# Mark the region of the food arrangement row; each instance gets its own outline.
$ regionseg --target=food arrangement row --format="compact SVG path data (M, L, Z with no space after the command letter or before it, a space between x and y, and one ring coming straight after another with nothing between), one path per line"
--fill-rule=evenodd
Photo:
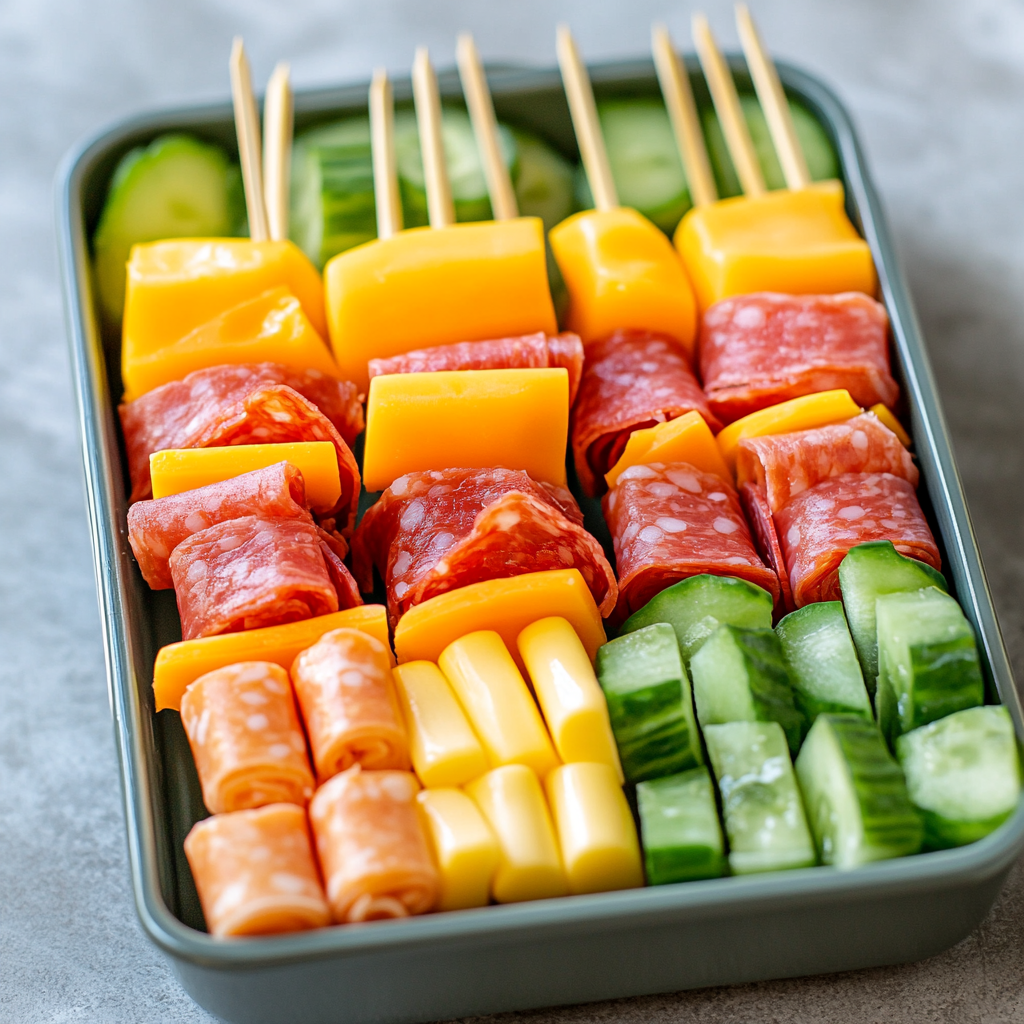
M693 30L717 119L702 119L666 31L655 29L654 55L665 100L596 102L570 34L559 30L559 61L583 163L576 171L541 141L498 125L472 39L460 39L459 64L469 112L443 111L425 50L414 64L415 113L395 113L386 75L374 76L368 117L314 129L291 149L288 74L276 71L267 94L264 154L243 51L235 44L232 74L249 237L140 237L136 226L185 208L226 228L232 187L229 163L194 139L166 138L124 160L95 236L96 275L107 312L118 316L123 284L121 420L131 489L127 536L146 583L175 592L183 639L158 651L153 678L156 711L181 712L208 811L184 843L209 930L217 936L247 935L820 864L844 868L977 840L999 826L1018 804L1021 779L1014 728L1006 709L988 705L973 630L941 577L941 554L919 501L911 440L892 411L899 399L870 251L845 215L839 181L812 181L808 163L834 175L834 157L816 122L791 112L748 14L738 19L758 97L741 100L704 19ZM720 200L725 150L742 194ZM667 139L681 174L658 178ZM293 224L306 252L287 239L291 167ZM776 181L763 170L769 137ZM595 206L570 214L575 193Z

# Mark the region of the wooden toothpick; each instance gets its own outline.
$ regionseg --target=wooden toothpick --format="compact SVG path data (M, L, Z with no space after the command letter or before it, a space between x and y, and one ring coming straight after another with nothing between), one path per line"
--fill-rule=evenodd
M419 47L416 52L412 75L415 107L418 125L430 225L434 228L446 227L455 223L454 205L452 199L445 158L442 130L442 117L437 80L426 47Z
M236 130L250 233L252 241L265 241L270 239L264 198L261 163L259 119L251 82L251 73L241 37L236 37L233 42L229 66L231 82Z
M386 239L401 231L403 226L402 211L399 192L394 135L394 112L392 87L385 69L379 67L374 73L369 93L369 105L375 201L378 239Z
M264 196L270 240L284 240L288 238L290 165L293 134L293 97L290 82L290 71L288 63L280 62L274 69L268 84L264 102L264 145L263 162Z

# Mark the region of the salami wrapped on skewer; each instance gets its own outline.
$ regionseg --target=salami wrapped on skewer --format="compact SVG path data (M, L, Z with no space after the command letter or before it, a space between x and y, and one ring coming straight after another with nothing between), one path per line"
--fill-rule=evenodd
M763 560L775 573L779 580L781 611L786 612L795 610L792 591L784 557L769 503L763 490L753 483L747 482L742 485L739 492L740 498L750 526L756 549Z

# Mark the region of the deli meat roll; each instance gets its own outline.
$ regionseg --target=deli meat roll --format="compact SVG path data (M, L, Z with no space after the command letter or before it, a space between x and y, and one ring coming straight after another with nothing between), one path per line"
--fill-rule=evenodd
M415 803L419 785L411 771L367 771L356 765L321 786L310 805L310 817L333 920L339 924L403 917L433 910L440 892L440 878Z
M267 662L242 662L209 672L190 684L182 698L180 712L202 787L204 804L212 814L248 809L275 803L293 803L304 807L313 795L315 784L288 674L280 666Z
M314 857L305 809L293 804L272 804L261 808L214 815L195 824L183 843L209 933L218 937L260 935L297 931L326 926L332 920Z
M763 561L774 571L779 581L781 610L785 613L796 609L785 560L771 509L764 491L752 483L748 482L742 485L739 492L740 499L748 521L756 548Z
M356 629L343 628L329 631L315 644L299 654L292 666L291 675L307 730L319 781L324 781L358 763L368 769L408 769L410 765L408 738L392 677L388 652L380 641Z

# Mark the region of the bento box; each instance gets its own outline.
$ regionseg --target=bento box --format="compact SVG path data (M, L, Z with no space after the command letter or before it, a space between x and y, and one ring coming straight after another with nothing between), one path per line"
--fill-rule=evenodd
M230 1022L374 1023L420 1021L901 963L933 955L964 938L986 915L1024 844L1024 805L994 834L967 847L882 862L848 872L820 867L484 908L250 940L216 941L206 933L181 841L204 810L186 738L174 711L155 712L151 684L154 659L159 646L179 638L173 591L150 592L132 560L126 529L126 463L115 410L121 389L118 335L101 326L87 246L113 169L125 151L170 130L185 130L234 149L232 109L227 103L143 115L107 129L70 152L58 175L57 208L66 315L82 434L86 486L106 656L109 695L120 761L133 889L141 924L197 1003ZM849 214L871 247L892 325L894 360L923 478L922 503L938 542L952 589L976 631L990 699L1006 704L1022 739L1024 724L919 326L850 117L826 85L791 66L779 65L784 88L818 117L839 155ZM499 118L535 131L570 156L577 150L558 71L491 67L489 77ZM296 128L366 109L367 85L357 85L296 96ZM594 66L591 71L597 96L658 94L654 64L640 60ZM442 96L460 96L455 72L440 75ZM698 101L707 94L695 62L689 63ZM730 60L738 85L750 88L744 63ZM396 100L411 99L408 80L395 83Z

